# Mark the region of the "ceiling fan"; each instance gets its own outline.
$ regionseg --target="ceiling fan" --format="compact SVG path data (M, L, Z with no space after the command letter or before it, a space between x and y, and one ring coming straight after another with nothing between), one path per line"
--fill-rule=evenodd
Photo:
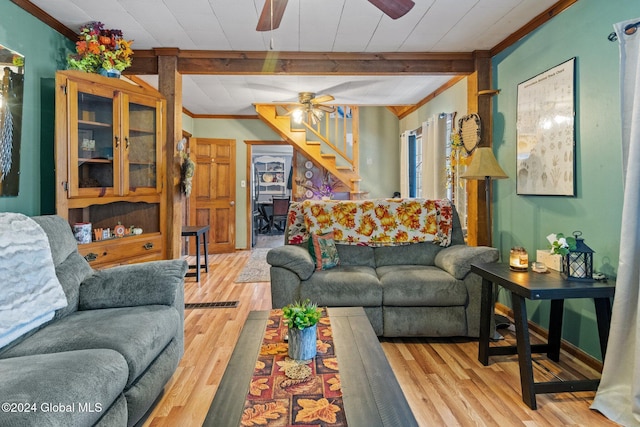
M266 0L260 16L256 29L258 31L269 31L278 28L287 5L288 0ZM397 19L403 16L411 10L415 4L413 0L367 0L392 19Z
M335 107L330 105L325 105L326 102L332 102L335 98L330 94L316 96L316 94L312 92L300 92L298 95L298 103L288 104L297 106L295 109L287 113L292 115L293 118L296 123L301 123L306 113L307 119L314 125L321 121L325 112L331 113L335 111Z

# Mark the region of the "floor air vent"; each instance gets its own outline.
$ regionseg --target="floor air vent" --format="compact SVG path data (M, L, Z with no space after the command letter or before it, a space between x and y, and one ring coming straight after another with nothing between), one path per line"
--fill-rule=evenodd
M235 308L239 305L239 301L223 301L219 302L213 302L191 303L185 303L185 309L196 309L219 308Z

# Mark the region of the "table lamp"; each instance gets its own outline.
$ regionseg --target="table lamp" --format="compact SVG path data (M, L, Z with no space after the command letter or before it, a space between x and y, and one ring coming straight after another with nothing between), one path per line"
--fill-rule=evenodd
M491 243L491 216L490 193L490 183L491 179L504 179L509 178L499 165L494 155L491 147L479 147L475 149L471 162L464 173L459 177L463 179L480 180L485 180L486 208L487 237L489 246Z

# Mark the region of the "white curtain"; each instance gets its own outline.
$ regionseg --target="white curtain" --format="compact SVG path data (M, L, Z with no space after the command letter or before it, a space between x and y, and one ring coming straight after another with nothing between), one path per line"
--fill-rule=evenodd
M408 156L409 148L409 132L408 131L401 133L400 140L400 187L401 197L405 198L409 196L409 160Z
M607 351L600 385L591 408L599 411L612 420L625 426L640 426L640 318L638 317L640 277L640 226L640 105L636 102L640 97L640 31L630 35L625 34L625 27L640 22L639 18L614 25L620 48L620 70L622 114L622 143L624 182L624 193L618 274L612 314L612 319Z
M423 156L422 197L428 199L441 199L446 198L446 176L445 172L446 144L445 138L446 130L446 120L443 125L435 115L423 123L422 128Z

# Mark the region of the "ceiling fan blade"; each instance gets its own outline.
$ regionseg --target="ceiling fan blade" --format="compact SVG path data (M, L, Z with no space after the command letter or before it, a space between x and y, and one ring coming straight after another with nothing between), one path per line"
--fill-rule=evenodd
M335 98L333 96L329 95L321 95L319 96L315 97L309 101L314 104L318 104L333 101Z
M415 4L413 0L367 0L371 3L378 8L392 19L397 19L403 16L411 10Z
M277 104L291 106L300 106L305 105L298 102L293 101L289 100L275 100L271 103Z
M321 110L325 112L329 112L330 113L335 112L335 107L333 106L318 104L313 106L315 107L313 108Z
M260 16L256 29L256 31L269 31L273 29L277 29L279 26L286 7L288 0L266 0ZM271 15L272 3L273 1L273 18Z

